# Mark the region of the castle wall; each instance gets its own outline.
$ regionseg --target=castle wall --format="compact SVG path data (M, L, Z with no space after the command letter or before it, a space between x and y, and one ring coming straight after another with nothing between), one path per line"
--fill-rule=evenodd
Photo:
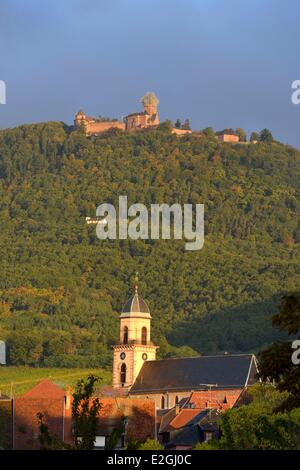
M125 124L119 121L115 121L93 122L88 122L88 121L84 123L86 131L88 135L100 133L104 132L112 128L117 128L121 130L125 130Z
M187 130L175 128L173 128L172 131L172 133L177 135L180 136L188 134L191 134L192 132L191 130Z

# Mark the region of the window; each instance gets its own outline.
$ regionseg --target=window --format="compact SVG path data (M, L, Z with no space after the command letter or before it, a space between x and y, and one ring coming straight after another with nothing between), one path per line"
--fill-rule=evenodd
M147 329L148 328L144 327L142 329L142 344L145 345L147 344Z
M165 407L165 399L163 395L161 398L161 409L164 409Z
M205 434L205 442L211 441L213 438L213 433L210 431L206 431Z
M126 382L126 365L124 362L121 366L120 380L122 385L123 386Z
M95 436L95 442L94 447L97 449L105 449L106 440L106 436Z
M123 342L124 344L128 344L128 327L126 326L124 327Z

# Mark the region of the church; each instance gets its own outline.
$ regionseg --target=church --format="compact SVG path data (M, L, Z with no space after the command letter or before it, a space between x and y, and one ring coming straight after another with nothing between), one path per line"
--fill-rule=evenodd
M134 295L124 304L120 317L120 330L119 341L113 348L113 387L116 394L126 394L135 398L147 398L154 401L157 409L165 410L172 408L195 392L197 392L198 400L202 400L204 408L209 408L213 406L219 409L233 405L247 388L257 382L257 363L254 354L230 354L156 360L157 347L151 340L151 316L149 308L145 300L140 296L136 284Z

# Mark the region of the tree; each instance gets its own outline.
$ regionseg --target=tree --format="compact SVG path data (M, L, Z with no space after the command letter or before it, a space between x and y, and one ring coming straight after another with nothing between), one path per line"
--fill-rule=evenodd
M82 450L92 450L94 447L98 415L101 405L99 398L94 397L95 383L100 379L92 375L89 375L86 381L82 379L83 380L78 381L76 389L73 395L72 410L73 429L76 448Z
M212 127L208 127L206 128L205 128L202 130L203 134L207 136L208 137L213 137L215 136L215 132L213 128Z
M100 399L94 396L95 388L95 384L99 379L98 377L91 375L85 380L81 380L77 382L76 390L73 394L72 411L72 420L74 440L74 448L80 450L93 450L96 436L96 429L98 420L98 416L101 406ZM42 449L70 449L73 447L66 443L57 436L50 433L43 413L38 413L37 417L39 424L39 438Z
M238 134L240 142L246 142L247 140L247 135L245 130L241 128L236 128L236 131L235 132L237 136Z
M263 142L271 142L273 141L273 137L271 133L268 129L266 129L266 128L262 130L259 135L260 135L260 139L259 140Z
M181 122L178 118L175 122L175 123L174 127L180 129L181 127Z
M50 434L48 426L45 420L45 417L43 413L37 413L37 417L39 425L39 439L41 447L39 448L42 450L62 450L66 449L71 450L72 446L66 443L61 439L58 436Z
M263 351L260 356L259 367L260 375L263 380L273 380L277 382L277 387L279 391L287 391L289 395L282 404L277 407L277 410L291 410L300 406L300 367L292 363L292 343L296 335L300 340L300 294L284 295L281 300L278 313L273 317L272 322L274 326L285 332L292 337L292 340L283 342L276 342L270 347Z
M250 140L252 142L258 142L260 139L260 134L257 132L253 131L252 133L251 131Z
M126 425L127 421L127 417L122 417L120 421L120 423L118 427L114 429L113 430L107 440L105 446L106 450L111 450L115 449L123 435L125 434Z
M185 120L181 127L183 130L191 130L189 119L185 119Z
M35 331L26 331L21 332L15 332L10 335L8 341L9 359L11 364L21 364L36 365L42 356L43 348L42 342L42 338L40 333Z
M162 122L158 125L158 129L162 131L170 132L172 130L173 126L173 124L171 120L167 120Z
M154 439L148 438L145 442L139 445L138 450L163 450L164 448L158 441Z
M211 441L207 443L201 443L196 446L196 450L209 450L213 449L228 450L235 450L298 449L300 445L300 432L299 421L300 408L290 413L284 413L274 414L273 409L286 399L287 393L280 393L272 384L266 384L258 383L247 390L247 393L250 400L250 404L227 410L221 417L220 425L221 437L219 441Z

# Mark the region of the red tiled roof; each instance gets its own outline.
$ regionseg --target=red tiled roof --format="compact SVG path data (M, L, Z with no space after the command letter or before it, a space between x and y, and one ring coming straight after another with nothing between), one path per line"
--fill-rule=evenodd
M50 380L46 379L39 383L30 390L22 395L22 398L43 398L50 399L63 398L66 394L66 393L62 388L55 384Z
M176 415L176 407L173 407L166 413L161 417L159 432L160 433L168 432L168 429L171 422L175 417Z
M200 409L204 409L208 407L219 409L227 409L232 407L240 395L243 389L234 389L232 390L222 390L202 391L198 391L192 392L189 403L193 404L195 408Z
M173 429L179 429L187 425L189 421L199 414L200 410L198 409L194 409L190 408L192 409L182 409L175 417L171 422L169 426Z

